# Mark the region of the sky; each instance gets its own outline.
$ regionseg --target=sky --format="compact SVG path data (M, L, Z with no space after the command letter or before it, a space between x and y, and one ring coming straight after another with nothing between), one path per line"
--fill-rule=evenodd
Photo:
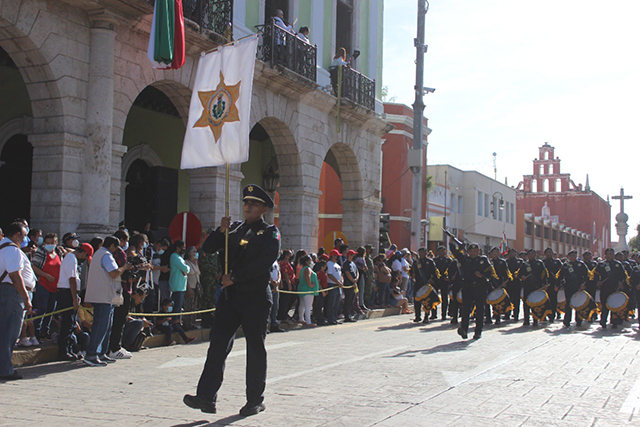
M540 0L535 2L515 0L431 0L426 19L426 45L424 85L437 90L425 97L425 115L429 120L428 164L448 163L464 170L477 170L493 178L493 152L497 153L497 179L515 187L522 179L522 174L532 174L532 160L538 156L538 148L548 141L561 161L561 173L569 173L576 184L585 184L587 173L592 190L604 198L619 194L621 186L634 198L625 202L625 211L629 216L627 241L636 234L635 228L640 221L640 180L636 179L639 164L640 86L640 26L637 22L640 11L640 0L614 0L606 2L587 0ZM417 0L387 0L384 7L383 84L396 102L410 105L414 102L415 62L416 51L413 42L417 32ZM612 200L612 239L616 241L615 216L619 211L619 201Z

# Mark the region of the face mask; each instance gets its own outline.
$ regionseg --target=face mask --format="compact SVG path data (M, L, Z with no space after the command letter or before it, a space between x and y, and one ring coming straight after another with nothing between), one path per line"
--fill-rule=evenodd
M196 252L194 255L194 259L197 260L198 260L199 256L199 253Z
M167 308L167 312L169 313L173 312L173 306L171 306Z
M44 245L45 250L50 253L51 253L55 250L56 246L57 245L51 244L49 245Z
M127 251L129 247L129 242L126 242L123 248L121 248L125 251Z
M162 250L158 250L157 253L159 255L163 255L165 251L161 249Z
M75 239L74 239L71 244L71 245L73 248L77 248L80 244L79 240Z
M37 245L40 246L43 244L43 237L39 237L37 241Z
M30 232L30 228L29 227L25 227L27 234Z
M149 245L145 242L144 241L143 248L144 249L146 249L148 246Z

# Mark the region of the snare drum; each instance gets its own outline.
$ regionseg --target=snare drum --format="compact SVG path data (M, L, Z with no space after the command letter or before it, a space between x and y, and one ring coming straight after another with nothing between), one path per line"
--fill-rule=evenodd
M531 309L531 314L534 319L539 321L543 321L546 317L552 314L551 307L551 303L549 300L548 294L543 290L538 290L530 293L527 298L526 303Z
M565 313L566 307L566 296L565 291L564 289L560 289L557 294L557 311L561 313Z
M578 291L573 294L569 302L570 307L576 311L576 316L581 320L590 321L593 315L596 311L596 304L591 297L586 291Z
M629 316L629 310L626 309L629 301L629 297L623 292L615 292L608 296L606 303L606 307L612 312L612 317L617 319L628 320Z
M513 305L507 292L504 288L500 287L495 289L488 294L486 302L493 307L494 314L501 315L505 314L512 310L513 310Z

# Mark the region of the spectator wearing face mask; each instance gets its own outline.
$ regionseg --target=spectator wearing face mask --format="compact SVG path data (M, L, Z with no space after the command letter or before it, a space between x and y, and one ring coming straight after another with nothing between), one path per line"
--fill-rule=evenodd
M57 246L57 235L54 233L47 233L43 240L43 245L36 252L33 257L32 263L32 267L39 279L35 289L34 304L37 315L43 315L55 311L57 287L64 250ZM40 339L47 338L49 335L52 316L47 317L35 320L34 325L36 330L36 334Z
M169 282L171 293L171 299L173 302L173 312L177 314L173 318L174 323L180 323L180 314L184 304L184 300L187 288L187 276L190 272L190 268L186 263L183 257L185 250L185 244L183 240L178 240L169 248L170 258L170 277Z
M156 317L156 329L162 333L164 333L166 337L166 345L169 346L177 344L172 338L173 331L179 333L185 344L192 342L195 338L187 336L184 330L179 323L174 323L170 315L173 311L173 301L170 299L166 299L161 302L160 313L167 313L167 317Z
M113 311L113 319L109 347L109 357L115 359L128 359L132 357L131 353L121 347L121 343L122 333L126 320L130 303L132 290L130 281L126 280L126 276L121 277L121 283L123 302L121 305L115 307ZM120 229L112 235L118 240L118 245L112 253L118 268L121 268L127 264L127 257L126 252L129 248L129 234L125 229Z
M79 241L80 236L79 236L75 232L71 233L67 233L63 236L62 241L62 248L66 253L70 253L80 246L80 239Z
M186 312L195 311L199 305L199 298L202 294L202 289L200 281L200 275L201 275L198 262L199 256L197 249L193 246L190 246L185 253L185 261L190 270L187 276L187 288L184 303L184 308ZM188 330L192 329L193 322L195 321L195 315L192 315L183 317L183 324L185 329Z
M160 280L161 274L169 274L169 267L166 265L161 265L163 256L169 247L169 242L163 238L154 243L152 246L151 263L152 267L151 268L152 272L151 277L153 285L149 291L148 297L146 298L144 306L145 312L151 312L159 309L161 298L162 300L160 289Z

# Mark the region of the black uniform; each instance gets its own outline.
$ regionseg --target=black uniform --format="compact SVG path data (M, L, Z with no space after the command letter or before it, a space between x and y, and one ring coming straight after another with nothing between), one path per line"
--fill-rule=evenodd
M636 263L632 259L627 259L621 261L625 270L626 275L626 279L623 288L623 292L627 295L629 299L627 308L630 310L635 307L635 290L631 283L631 279L633 275L633 267Z
M523 293L524 315L524 325L529 325L530 315L530 308L526 302L530 293L541 288L546 285L546 282L548 274L546 269L542 261L536 259L534 260L525 262L519 274L519 275L523 280ZM537 325L538 321L534 318L534 325Z
M461 328L465 335L468 331L470 319L470 315L474 305L476 306L475 318L476 317L475 337L480 337L482 332L483 326L484 311L489 285L489 280L496 277L493 267L486 256L479 256L472 258L461 249L455 242L451 242L450 248L456 259L460 262L462 273L463 282L462 293L463 304ZM478 271L482 277L475 276Z
M640 323L640 269L636 262L632 266L632 271L630 279L630 283L634 297L635 305L631 306L639 311L636 312Z
M520 277L526 275L524 269L526 269L525 262L519 256L506 260L507 266L512 276L507 286L507 290L512 303L514 307L513 312L513 317L516 322L519 318L521 299L522 283Z
M614 259L610 261L605 260L599 263L596 271L600 278L601 283L600 288L601 311L602 311L600 321L601 327L606 327L609 311L607 307L607 299L612 293L617 292L626 281L626 275L622 263ZM614 319L612 315L612 324L614 328L621 323L618 319Z
M598 262L594 260L584 261L584 262L588 270L588 278L585 286L585 290L589 293L594 302L596 301L597 282L600 281L598 271L597 273ZM598 314L594 313L594 318L596 318ZM592 317L592 321L594 320Z
M587 282L589 276L588 269L585 263L577 259L575 262L566 262L560 271L559 280L562 284L565 294L566 299L564 320L563 322L565 326L569 326L572 319L572 309L570 305L571 298L575 292L579 291L582 286ZM579 327L581 325L581 321L576 315L576 323Z
M492 280L493 288L498 288L509 282L512 276L505 259L499 257L491 260L491 262L495 271L497 278L494 277ZM496 324L499 324L501 320L499 314L494 313L494 317L496 321Z
M419 258L412 266L412 274L415 280L414 297L414 302L415 320L420 322L421 318L422 306L421 302L416 301L415 297L417 294L419 289L427 285L429 281L436 276L436 267L434 261L427 257L423 258ZM429 313L425 313L425 323L428 322ZM436 288L435 292L437 292Z
M252 223L234 222L229 229L229 271L233 284L225 289L219 299L210 338L211 339L206 361L197 389L197 395L202 401L215 402L223 380L225 361L232 348L237 330L242 325L247 344L246 391L248 405L258 405L263 402L266 382L267 364L266 351L264 343L272 301L270 287L270 268L277 258L280 248L280 233L274 225L269 225L261 219ZM221 251L220 258L224 260L224 248L225 236L219 229L210 235L203 245L203 251L210 253Z
M449 291L448 269L452 261L451 259L445 256L446 257L437 257L433 259L437 272L434 279L435 283L435 289L440 292L442 301L441 310L442 320L446 319L448 309Z
M561 268L562 270L563 265L561 261L557 259L553 258L549 259L545 258L543 261L548 274L548 283L551 285L547 288L547 292L551 305L551 309L552 313L550 316L551 321L555 320L556 316L558 315L557 308L557 295L560 284L558 278Z
M450 316L452 317L451 324L458 324L458 319L461 309L460 303L458 301L457 297L458 293L462 288L462 282L461 264L456 260L454 259L449 261L449 265L445 271L452 295L450 306Z

